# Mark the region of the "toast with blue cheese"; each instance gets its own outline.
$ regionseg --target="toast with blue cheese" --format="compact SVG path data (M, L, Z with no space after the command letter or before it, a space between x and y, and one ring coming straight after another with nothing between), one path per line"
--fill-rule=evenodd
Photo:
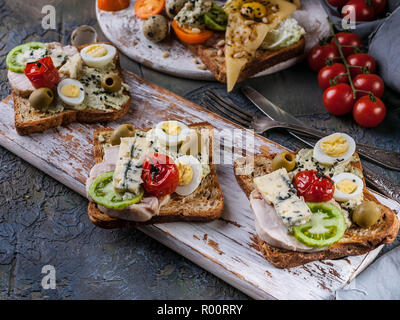
M305 264L311 261L342 258L348 256L365 254L383 244L392 243L398 234L399 226L398 219L393 211L379 202L366 188L364 178L362 178L363 184L362 195L364 201L374 201L380 208L381 216L375 224L369 227L360 227L349 219L345 233L339 241L327 247L321 248L309 248L300 243L293 243L294 237L288 237L285 233L279 240L273 235L269 234L267 239L261 232L257 232L257 240L260 251L270 263L279 268L289 268ZM235 161L234 167L236 180L249 199L253 197L254 193L257 188L257 180L273 172L277 172L272 170L272 164L275 154L266 152L262 155L256 155L251 159L245 158L241 158ZM354 172L362 176L362 166L358 154L355 152L346 165L346 170ZM277 173L277 179L271 176L271 180L275 180L269 188L272 190L277 183L280 184ZM266 203L259 194L259 203ZM249 167L248 164L253 160L254 166ZM259 231L259 229L256 220L256 230ZM285 246L282 246L282 242L286 241ZM347 209L344 205L341 209ZM305 210L299 210L299 212L305 212Z
M101 211L96 203L92 201L89 202L88 213L90 220L97 226L108 229L119 228L149 224L186 221L197 222L208 222L220 218L224 205L224 198L219 184L215 166L209 160L209 172L202 180L198 188L191 194L184 196L174 193L161 202L159 213L155 215L149 220L141 222L133 221L129 221L124 219L113 217ZM105 148L110 145L113 129L99 129L94 134L94 156L97 164L103 162L105 157ZM212 144L213 140L212 131L213 127L207 123L198 123L187 126L197 131L207 130L210 132L208 153L211 161L212 155ZM131 149L120 146L120 150L118 159L122 161L124 153L126 158L131 157L124 152ZM145 148L145 142L140 142L141 147Z
M60 43L46 43L48 55L52 58L54 65L58 70L61 78L73 78L79 81L85 89L86 96L85 101L82 105L87 104L85 107L73 107L69 106L59 99L55 93L54 101L46 111L42 111L32 107L29 97L35 89L24 74L8 71L8 77L10 82L15 112L15 126L18 133L22 135L46 131L47 129L62 125L67 125L74 122L90 123L101 122L108 122L113 121L122 117L129 111L131 99L128 88L125 84L121 92L121 103L107 105L107 103L103 103L104 107L100 108L93 105L95 100L91 98L95 95L94 91L102 91L98 76L103 68L90 68L81 61L80 56L80 52L85 48L93 45L104 44L109 45L106 42L91 44L76 47L72 46L63 47ZM118 52L116 52L112 62L113 66L107 73L115 73L120 79L123 84L123 76L121 71ZM104 93L104 97L108 97L108 93ZM96 79L91 78L96 75Z

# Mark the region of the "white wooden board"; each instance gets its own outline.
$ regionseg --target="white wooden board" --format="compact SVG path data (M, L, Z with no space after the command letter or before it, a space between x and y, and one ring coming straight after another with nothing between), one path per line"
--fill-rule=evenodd
M269 264L258 250L254 238L256 234L253 221L253 215L249 207L247 199L237 184L233 174L232 165L219 165L217 171L225 199L225 207L222 219L209 223L173 223L142 227L141 230L252 297L258 299L333 299L335 291L343 286L366 267L379 252L379 248L365 255L332 261L315 262L288 270L278 269ZM92 154L92 137L94 130L103 126L99 124L95 125L74 124L49 130L42 134L35 134L28 136L20 136L15 132L13 105L11 97L0 103L2 114L0 121L0 144L82 195L86 197L84 183L94 162ZM175 119L188 123L209 121L217 130L242 128L186 100L143 80L128 72L124 72L126 82L131 86L132 106L129 115L107 126L115 127L122 123L131 123L138 128L147 128L162 120ZM267 146L273 152L282 151L282 147L260 136L255 136L255 148L258 153L260 146ZM399 212L400 206L397 202L377 196L381 202Z
M110 12L99 10L96 4L96 13L97 19L102 30L106 37L121 51L130 58L155 70L180 77L202 80L214 80L213 75L207 70L202 70L198 69L193 61L193 55L172 35L167 39L158 44L150 41L145 38L142 32L142 27L143 21L134 15L134 6L136 1L132 0L129 8L116 12ZM329 27L326 20L327 16L319 0L303 0L301 9L294 12L292 16L306 29L306 52L322 38L329 34ZM303 57L297 57L281 63L270 68L255 76L260 76L273 73L287 68L295 64L303 59ZM165 51L169 52L169 58L163 58L162 56Z

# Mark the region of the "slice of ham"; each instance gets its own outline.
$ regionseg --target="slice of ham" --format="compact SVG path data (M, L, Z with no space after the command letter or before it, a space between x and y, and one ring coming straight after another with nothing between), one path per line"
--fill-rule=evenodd
M259 237L268 244L274 247L280 248L292 251L307 252L323 251L326 247L314 248L308 246L300 242L293 236L289 233L287 228L275 210L273 206L267 203L262 196L259 191L255 190L250 194L250 204L255 216L255 225L256 231Z
M156 197L149 196L143 198L139 203L133 204L121 210L111 209L98 205L98 209L103 213L111 217L130 221L141 222L150 220L153 216L158 215L160 209L163 204L169 200L169 195L160 199ZM119 154L119 146L112 146L104 149L104 153L103 162L97 164L91 169L90 174L86 182L86 189L89 201L91 199L88 191L91 183L100 175L106 172L115 170L116 164Z
M24 97L28 97L35 89L29 80L24 73L18 73L8 70L8 79L11 87L15 92L18 95Z

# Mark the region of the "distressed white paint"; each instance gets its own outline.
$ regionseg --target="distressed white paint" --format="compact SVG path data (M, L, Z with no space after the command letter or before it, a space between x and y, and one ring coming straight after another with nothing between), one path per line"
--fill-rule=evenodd
M137 1L131 1L130 7L124 10L113 12L102 11L96 8L96 13L97 19L102 30L106 37L122 51L127 56L136 61L156 70L176 76L193 79L206 80L214 80L213 75L207 70L202 70L198 69L193 61L193 55L175 37L171 28L169 37L160 43L154 43L146 39L142 32L142 27L143 21L134 15L134 6ZM293 15L306 30L306 52L321 39L329 34L329 27L326 20L327 15L321 5L319 0L308 0L302 2L302 8L296 11ZM255 76L259 76L273 73L287 68L302 60L303 56L288 60L272 67ZM169 52L169 57L163 58L163 52ZM226 1L216 1L223 4Z
M141 230L252 297L259 299L275 298L280 299L334 299L334 291L343 286L371 262L380 250L379 248L366 255L331 261L315 262L288 270L277 269L268 263L255 247L253 240L255 233L253 222L253 215L249 208L248 201L236 182L231 165L220 165L217 169L220 183L225 197L225 207L222 220L206 223L173 223L142 227ZM19 136L14 129L14 116L12 98L7 98L0 106L2 110L0 121L0 144L85 197L84 183L94 162L92 154L92 136L94 131L103 125L88 125L75 123L70 125L49 130L42 134L35 134L28 136ZM131 86L132 108L127 116L107 126L115 127L122 123L131 123L139 128L147 128L162 120L175 119L188 123L207 121L218 129L236 129L240 127L208 111L165 90L144 81L130 73L124 72L126 82ZM282 150L282 147L260 136L255 136L256 151L262 144L274 152ZM377 196L381 202L399 212L400 205L394 201ZM212 246L212 240L217 246Z

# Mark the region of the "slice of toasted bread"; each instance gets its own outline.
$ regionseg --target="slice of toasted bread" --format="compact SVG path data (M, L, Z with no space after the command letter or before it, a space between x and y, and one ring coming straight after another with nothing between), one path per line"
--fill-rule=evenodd
M109 112L94 109L80 110L66 110L58 113L52 114L40 112L30 106L28 99L18 95L13 89L12 92L12 96L14 100L15 125L17 132L21 135L25 135L33 133L42 132L50 128L62 125L66 125L75 122L91 123L98 122L106 122L113 121L122 117L128 113L131 101L129 92L124 92L125 95L129 96L129 100L119 109L113 109L113 111ZM114 59L114 61L118 75L123 79L120 66L118 52ZM90 44L77 47L78 51L81 51L82 49Z
M135 222L112 218L100 211L95 202L90 202L88 208L88 214L91 221L97 226L108 229L159 223L186 221L207 222L220 218L223 210L224 202L222 191L219 185L215 166L210 162L210 167L211 171L202 181L200 185L195 192L187 196L180 196L175 193L172 194L169 201L161 207L159 214L155 216L150 220L145 222ZM109 143L113 129L99 129L94 134L94 156L97 164L102 161L104 156L103 145ZM197 130L208 129L212 132L213 127L207 123L196 123L188 126ZM210 141L210 158L211 156L213 136L211 134ZM99 140L100 133L103 139Z
M239 77L238 82L242 81L255 75L275 65L301 55L303 54L305 46L305 38L301 37L299 41L296 43L287 47L277 50L270 50L258 49L253 60L248 63L242 71ZM207 68L214 76L219 81L225 83L227 79L226 75L225 58L222 56L218 56L218 50L220 49L216 44L222 39L220 35L217 35L205 43L196 45L187 45L188 49L194 54L198 56Z
M364 254L376 248L382 244L391 243L395 240L399 230L399 222L395 213L390 209L379 202L365 187L365 180L364 183L364 198L375 202L381 207L382 216L374 226L367 228L362 228L354 224L347 229L343 237L335 244L322 251L310 253L296 252L277 248L269 245L257 236L260 250L265 257L270 263L279 268L289 268L305 264L312 261L330 259L335 259L350 256ZM246 163L250 163L249 159L241 158L234 163L235 177L248 198L255 187L253 181L255 177L267 174L272 171L271 162L275 154L269 155L258 155L254 156L254 170L248 169L248 174L242 175L236 174L237 172L241 173L245 169ZM352 166L362 172L362 166L357 154L358 161L351 163Z

